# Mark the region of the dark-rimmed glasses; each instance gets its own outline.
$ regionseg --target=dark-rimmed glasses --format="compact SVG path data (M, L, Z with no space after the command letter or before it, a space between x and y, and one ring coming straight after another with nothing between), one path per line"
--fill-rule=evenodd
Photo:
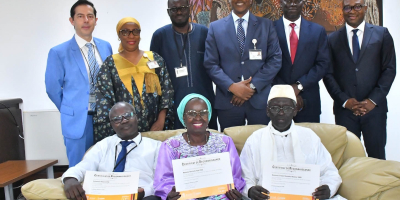
M136 115L132 112L127 112L129 113L125 113L121 115L111 118L110 121L114 123L115 124L120 124L124 119L129 120L131 119Z
M358 5L350 6L348 5L343 7L343 11L347 13L351 11L352 10L359 11L365 6L361 4L356 4Z
M170 12L175 13L177 13L179 11L182 13L187 12L189 10L190 6L182 6L180 7L175 7L166 9Z
M194 110L190 110L185 113L185 114L189 119L193 119L198 115L205 120L209 119L208 118L209 111L205 109L205 110L198 111L198 112Z
M268 107L268 108L272 114L278 114L282 109L284 113L287 114L291 113L296 108L294 108L291 106L282 106L284 107L276 106L270 106L272 107Z
M132 31L128 29L122 29L124 30L120 30L120 34L123 36L129 36L131 32L134 36L139 36L141 31L141 29L133 29Z

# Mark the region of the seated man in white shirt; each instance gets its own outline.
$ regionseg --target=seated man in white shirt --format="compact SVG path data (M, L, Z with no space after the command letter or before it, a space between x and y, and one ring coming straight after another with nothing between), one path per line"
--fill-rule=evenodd
M142 137L138 130L138 123L134 107L130 104L123 102L119 102L111 108L109 116L111 124L116 134L108 137L102 140L96 144L87 152L82 161L75 166L70 168L63 174L62 179L66 196L69 199L86 199L85 192L80 184L84 179L86 171L121 172L140 171L139 182L139 189L138 200L146 199L147 200L157 200L159 197L154 196L153 180L154 172L156 165L158 153L161 142L148 138ZM125 150L121 148L125 145Z
M268 161L298 163L320 165L320 187L316 188L312 195L314 199L329 199L336 193L342 181L329 153L321 142L319 137L310 129L295 125L292 119L297 114L296 105L296 97L293 88L289 85L274 85L271 89L268 99L267 114L271 120L267 127L255 131L247 140L241 153L240 158L242 165L242 177L246 180L246 184L243 194L254 200L269 199L269 193L268 188L263 188L261 185L263 181L263 167Z

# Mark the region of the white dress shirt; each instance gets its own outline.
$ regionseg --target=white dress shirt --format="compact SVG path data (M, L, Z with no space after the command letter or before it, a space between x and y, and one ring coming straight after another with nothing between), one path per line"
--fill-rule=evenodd
M139 182L139 187L143 188L145 192L145 196L154 195L153 181L154 177L154 171L156 167L158 153L161 143L162 142L148 138L142 137L140 133L133 140L134 142L127 147L127 152L133 149L126 157L125 172L140 171ZM121 150L122 146L119 142L123 141L115 134L106 138L97 143L87 152L82 161L75 166L68 169L62 176L62 180L67 177L75 177L79 182L83 182L86 171L112 172L116 163L117 158Z
M330 189L330 197L332 197L337 191L342 181L337 169L333 163L330 153L329 153L321 142L320 139L311 129L302 127L293 124L291 128L296 132L298 140L297 142L300 146L300 152L296 155L301 155L304 159L305 164L320 165L320 185L328 185ZM261 151L265 149L265 145L263 138L266 134L270 135L270 130L268 126L254 132L247 140L240 155L240 157L242 168L242 177L246 180L246 185L243 191L244 196L248 196L248 190L252 187L258 185L262 185L263 179L263 163L266 160ZM293 137L291 137L291 131L289 131L287 137L274 134L275 141L275 145L274 151L276 151L278 162L293 162L295 157L293 150L294 141L292 141ZM276 152L267 152L273 154Z
M346 22L346 28L348 40L349 45L351 53L353 54L353 49L352 38L354 33L353 32L354 29L360 29L357 32L357 34L359 42L360 47L359 45L360 51L361 49L363 38L363 36L365 28L365 21L364 21L356 28L354 28L349 25Z
M89 62L88 53L89 49L85 46L88 42L76 34L75 35L75 39L78 45L81 50L81 55L82 53L83 58L86 68L88 76L89 82L90 85L90 81L91 77L89 68L88 63ZM103 62L100 55L95 43L94 44L93 37L92 38L90 42L93 46L94 51L97 63L100 68L103 63ZM94 79L96 78L94 77L93 77ZM94 81L96 81L95 79Z
M241 18L244 19L244 21L242 23L243 28L245 33L245 37L247 34L247 30L249 18L249 11ZM235 27L236 35L237 33L237 29L239 22L236 20L240 19L240 17L238 17L232 10L232 15Z
M292 142L292 138L291 134L289 134L286 136L274 135L276 148L277 154L277 161L279 162L283 162L292 163L295 161L294 156L294 154Z
M290 34L292 30L292 27L290 25L291 23L295 23L296 25L294 29L295 33L296 32L298 39L300 38L300 33L301 21L301 17L294 22L287 20L284 16L283 18L283 22L285 30L285 32L289 54L291 53L290 44Z

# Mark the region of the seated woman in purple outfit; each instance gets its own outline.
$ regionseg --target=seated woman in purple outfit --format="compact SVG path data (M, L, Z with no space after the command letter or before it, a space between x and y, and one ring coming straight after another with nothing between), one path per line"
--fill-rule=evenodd
M211 104L204 96L197 94L188 94L181 102L177 110L178 117L183 125L187 128L187 132L170 138L163 142L160 148L157 166L155 171L154 180L155 195L160 197L164 200L176 200L181 197L179 192L176 192L172 164L171 160L212 154L226 152L230 152L230 159L234 184L236 188L229 191L224 194L206 197L200 199L205 199L216 200L223 199L238 200L242 198L241 193L245 185L245 182L241 175L241 166L239 157L233 141L230 137L222 134L207 131L208 122L211 117Z

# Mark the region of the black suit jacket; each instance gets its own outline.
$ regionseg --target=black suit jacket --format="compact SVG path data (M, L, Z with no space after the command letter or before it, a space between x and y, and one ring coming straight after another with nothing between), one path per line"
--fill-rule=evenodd
M377 104L375 108L377 112L388 112L386 97L394 80L396 73L396 58L393 40L387 28L376 26L366 23L364 33L360 54L357 63L354 62L352 56L348 42L346 26L337 31L329 35L328 40L329 50L330 48L331 63L329 71L324 80L327 89L334 101L334 113L343 108L344 102L350 98L355 98L359 101L369 98Z
M294 84L298 81L303 85L304 89L300 94L305 101L305 106L304 110L298 113L298 116L320 115L321 111L321 106L319 86L319 82L327 73L329 66L329 52L327 42L327 35L325 29L321 26L315 23L307 21L303 18L301 19L300 36L294 63L292 65L291 57L289 52L290 44L287 44L283 19L281 18L274 22L279 40L280 45L282 52L282 67L281 69L275 78L274 84Z

